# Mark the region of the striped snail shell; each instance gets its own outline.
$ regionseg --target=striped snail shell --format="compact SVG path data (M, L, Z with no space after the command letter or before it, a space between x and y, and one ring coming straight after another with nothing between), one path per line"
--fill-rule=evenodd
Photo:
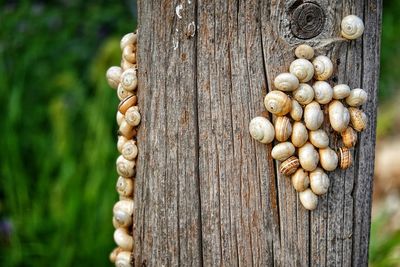
M366 114L362 111L356 108L354 108L350 107L349 110L351 123L354 129L359 132L363 131L367 126L368 119L367 118Z
M300 164L298 158L294 156L289 157L289 158L282 162L279 168L280 173L286 176L288 176L294 173L298 169Z
M292 126L288 117L284 116L280 116L276 118L274 127L275 129L275 137L278 141L283 142L287 140L290 136L292 133Z
M137 101L137 96L133 95L129 95L121 101L118 107L119 112L124 115L129 108L135 105L136 105Z
M339 148L338 156L339 158L339 164L341 169L346 169L350 167L352 163L352 155L350 149L346 147L343 147Z
M358 137L356 131L351 127L347 127L346 130L345 130L341 133L343 144L348 148L354 147L356 145Z

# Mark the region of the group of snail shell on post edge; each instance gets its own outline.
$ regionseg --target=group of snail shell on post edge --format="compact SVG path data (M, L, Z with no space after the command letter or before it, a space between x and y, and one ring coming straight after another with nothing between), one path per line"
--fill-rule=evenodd
M140 124L141 118L137 104L137 96L135 95L138 85L136 56L137 44L137 33L127 33L121 40L120 44L122 52L122 56L121 67L113 66L107 70L106 77L109 85L113 88L117 90L117 94L120 101L116 117L117 123L119 127L118 135L117 148L121 154L116 161L116 167L119 177L116 184L116 189L119 195L119 201L113 206L113 224L115 228L114 236L114 240L118 247L113 250L110 255L110 260L118 267L127 267L132 266L133 238L132 233L132 229L134 206L133 198L134 188L135 162L138 152L135 138L136 134L136 127Z
M348 168L352 163L352 157L351 148L357 144L357 132L363 131L367 125L367 115L359 108L367 102L368 94L361 88L351 89L347 84L338 84L333 87L326 81L332 76L334 68L331 60L327 57L322 55L314 57L314 49L303 43L295 49L296 59L290 65L288 73L281 73L274 79L274 85L277 90L271 91L265 96L264 103L266 109L275 116L274 125L265 117L254 117L249 124L249 132L254 139L262 143L267 144L276 140L277 144L272 148L271 155L273 159L280 161L279 172L286 176L290 176L293 187L298 192L300 201L306 209L313 210L318 206L318 196L327 193L330 183L329 176L325 173L333 171L339 166L342 170ZM348 39L356 39L362 35L364 28L362 20L353 15L344 18L342 22L342 36ZM324 125L324 112L320 105L327 105L330 127L341 136L343 145L336 151L329 147L329 136L325 130L329 125ZM307 83L313 82L312 86Z

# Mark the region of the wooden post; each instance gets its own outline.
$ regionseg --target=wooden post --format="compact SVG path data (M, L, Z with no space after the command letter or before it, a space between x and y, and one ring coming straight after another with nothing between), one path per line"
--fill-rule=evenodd
M139 104L142 115L138 138L139 154L135 194L134 240L134 266L367 266L374 154L382 0L321 0L317 1L217 0L138 0L139 26L138 56L139 66ZM294 57L294 48L301 43L307 43L315 48L317 54L326 55L333 59L336 71L331 83L347 83L352 88L360 87L369 92L369 101L363 108L369 119L369 126L359 137L359 142L354 151L355 164L349 169L330 173L331 186L327 195L321 197L317 210L309 212L302 207L289 179L277 174L276 165L270 155L271 147L253 141L247 131L250 119L264 113L263 98L272 89L271 82L278 73L286 71ZM363 37L355 41L340 39L340 23L343 17L355 13L365 21L365 32ZM334 149L338 140L332 138Z

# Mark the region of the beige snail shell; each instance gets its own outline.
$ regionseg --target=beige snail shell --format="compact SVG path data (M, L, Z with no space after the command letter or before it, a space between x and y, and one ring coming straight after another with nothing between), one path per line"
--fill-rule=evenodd
M271 156L275 159L280 161L284 161L285 160L294 154L295 150L295 148L292 143L288 142L282 142L284 143L280 143L274 146L271 152Z
M274 83L275 87L280 90L283 91L293 91L297 89L299 85L299 81L297 77L294 75L290 73L281 73L275 78Z
M299 87L293 92L293 96L296 101L303 105L306 105L312 102L314 98L314 89L309 85L305 83L300 83Z
M319 155L317 151L313 145L311 143L307 142L306 144L299 148L298 153L300 164L304 170L308 171L312 171L316 169L319 161Z
M127 229L123 228L117 228L114 232L114 240L116 244L124 250L128 251L132 251L133 247L133 238L129 233Z
M327 148L329 144L329 138L327 134L324 130L320 129L319 130L311 131L309 133L309 139L310 141L315 147L320 148Z
M121 101L129 96L133 95L133 93L127 90L123 87L121 83L118 86L117 91L117 95L119 99L120 101L121 99Z
M111 253L110 252L109 258L112 263L115 263L117 256L121 251L123 251L120 247L116 247L116 249L115 247Z
M291 99L284 93L280 91L275 90L270 92L266 95L264 100L264 104L266 108L269 112L278 116L282 116L285 115L290 112L291 108Z
M133 200L120 200L114 205L113 210L113 215L117 223L123 227L127 227L131 225L132 224L133 216L133 207L134 205Z
M128 139L130 139L136 135L136 131L133 126L129 125L126 120L123 120L119 128L118 132L119 134L124 136Z
M129 251L121 251L117 256L115 262L115 266L118 267L133 267L132 262L131 256L132 258L132 253Z
M352 155L350 149L346 147L343 147L339 148L338 156L339 158L339 165L341 169L346 169L350 167L352 163Z
M333 100L329 105L329 120L332 127L335 131L340 133L345 130L348 126L350 120L350 116L349 111L341 102L337 100Z
M314 74L314 68L313 64L309 61L305 59L295 59L291 64L289 70L291 74L295 75L298 79L298 81L304 83L309 81L313 78Z
M121 38L120 45L121 50L122 50L128 45L133 44L131 45L136 45L137 43L137 34L135 33L129 33L125 35Z
M349 86L345 84L340 84L333 87L333 99L335 99L339 100L344 99L350 95L350 92L351 90Z
M300 147L304 145L307 142L308 138L308 132L305 126L302 122L295 122L293 125L291 140L292 144L296 147Z
M126 111L125 115L125 119L129 125L133 126L134 127L138 125L139 125L140 121L141 121L141 117L138 106L132 106Z
M341 134L343 143L345 146L345 147L350 148L355 146L357 142L358 138L356 131L351 127L347 127Z
M274 125L275 131L275 137L279 142L283 142L287 140L290 136L292 133L292 126L288 117L284 116L278 116L275 121Z
M282 162L279 168L280 173L286 176L288 176L294 173L298 169L300 164L298 158L294 156L289 157L289 158Z
M122 227L123 227L115 218L113 215L112 219L112 223L115 229ZM129 198L125 199L125 200L129 200L127 199Z
M315 69L314 74L315 79L322 81L329 79L332 76L333 72L333 64L331 60L328 57L324 56L320 55L322 56L317 56L313 61L312 63Z
M341 33L344 38L351 40L357 39L358 38L363 34L364 30L364 24L362 20L358 17L354 15L349 15L342 19L341 26Z
M124 115L119 111L117 111L116 118L117 124L119 127L124 119Z
M123 51L122 55L125 60L133 64L137 63L136 62L136 47L134 45L130 44L131 45L127 45L123 50Z
M128 61L123 58L122 57L121 63L121 67L123 71L124 71L130 68L137 69L137 64L134 64Z
M356 107L360 106L366 103L368 98L368 94L365 90L358 88L357 88L350 91L350 95L346 98L346 102L349 106Z
M251 121L249 125L249 130L251 137L260 142L265 144L270 143L272 142L275 136L275 131L274 127L270 121L267 118L263 117L256 117L251 120Z
M135 163L136 162L125 159L121 154L117 159L116 163L117 171L120 176L127 177L133 177L134 173Z
M328 175L320 168L318 168L309 174L310 184L311 190L317 195L322 195L328 192L330 181Z
M323 148L319 149L320 163L323 169L324 169L327 171L333 171L337 168L338 164L338 157L335 151L330 148L331 147L325 147L327 148Z
M292 175L291 180L292 184L294 188L297 192L301 192L307 189L309 186L310 181L309 180L308 172L301 168L298 168L294 174Z
M364 131L367 126L368 119L367 118L366 114L362 111L356 108L354 108L350 107L349 109L351 124L354 129L355 130L359 132Z
M121 135L119 135L118 138L117 144L117 148L120 153L122 153L122 149L124 145L128 140L125 136Z
M128 91L132 91L136 89L138 84L137 73L135 69L131 68L124 71L121 76L121 80L120 82L124 89Z
M304 110L304 120L306 127L310 130L316 130L320 128L324 120L324 115L321 109L319 104L317 102L313 101L306 106Z
M301 59L301 58L309 60L313 58L314 56L314 51L312 47L308 45L304 44L301 44L295 49L295 53L296 57Z
M302 119L303 113L303 109L299 103L295 100L292 100L292 107L290 113L291 118L295 121L300 121Z
M122 74L122 70L120 67L116 66L112 66L107 70L106 75L107 81L109 85L111 88L115 89L117 88L119 83L120 83L120 79Z
M137 96L133 95L129 95L131 96L128 96L121 101L118 107L118 111L122 114L124 115L129 108L133 106L137 103Z
M318 197L310 190L312 189L307 189L299 193L299 197L300 201L304 208L308 210L315 210L318 204Z
M129 160L133 160L137 157L138 151L137 144L136 146L136 141L132 140L129 140L123 144L121 153L125 159Z
M328 83L324 81L318 81L314 83L313 87L315 95L315 99L318 103L322 104L326 104L328 103L332 100L333 94L333 90L329 83Z
M116 191L117 191L119 195L127 197L132 196L134 188L134 183L133 179L127 178L120 176L117 181L116 186Z

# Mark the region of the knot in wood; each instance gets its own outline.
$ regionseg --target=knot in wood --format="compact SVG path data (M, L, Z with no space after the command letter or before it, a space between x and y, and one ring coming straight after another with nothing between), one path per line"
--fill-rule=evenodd
M310 39L320 34L324 27L326 17L324 12L322 8L317 4L308 2L300 5L296 8L294 10L292 14L291 29L292 33L298 38L303 39Z

